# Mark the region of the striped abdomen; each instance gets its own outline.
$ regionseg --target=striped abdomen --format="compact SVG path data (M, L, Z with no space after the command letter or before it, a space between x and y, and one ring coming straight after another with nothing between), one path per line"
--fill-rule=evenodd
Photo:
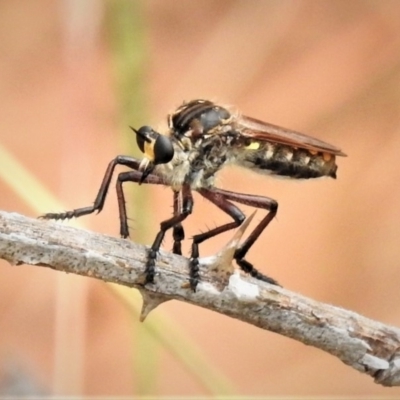
M283 145L266 142L253 142L252 144L239 150L236 159L232 160L234 163L257 171L258 172L298 179L303 179L316 178L326 176L336 178L336 174L337 166L335 162L335 155L325 152L320 152Z

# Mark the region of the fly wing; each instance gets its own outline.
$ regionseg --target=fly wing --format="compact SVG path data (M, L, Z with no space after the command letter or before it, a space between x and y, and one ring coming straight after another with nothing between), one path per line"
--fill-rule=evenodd
M295 131L290 130L246 116L240 116L237 121L238 125L239 125L241 134L255 140L266 141L282 144L305 149L327 153L340 156L347 156L339 148L317 139Z

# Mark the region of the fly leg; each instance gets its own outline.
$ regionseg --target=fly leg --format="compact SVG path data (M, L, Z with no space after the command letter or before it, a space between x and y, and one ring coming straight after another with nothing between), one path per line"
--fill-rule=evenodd
M39 218L60 220L69 219L75 217L79 217L97 212L97 213L101 212L104 206L108 191L116 165L122 165L132 169L135 171L123 172L118 175L116 187L118 201L120 225L120 233L123 238L127 238L129 235L129 230L127 222L127 216L125 203L125 199L122 187L122 183L127 181L139 183L143 173L138 171L140 163L140 161L134 158L127 156L118 156L110 162L105 173L98 193L92 206L84 207L61 213L47 213ZM159 184L165 183L157 175L149 175L142 183Z
M187 218L187 216L191 214L193 209L193 199L191 191L190 186L184 183L181 190L182 194L182 206L181 210L178 210L176 215L160 223L160 230L157 235L149 251L147 265L146 263L145 278L143 284L152 283L154 282L155 268L155 261L162 242L164 238L166 231L172 228L177 224L179 228L180 223ZM180 237L178 234L178 239ZM177 242L179 243L179 239Z
M191 286L194 290L198 282L198 273L196 274L196 264L198 272L198 258L199 256L198 245L204 241L219 234L235 228L243 223L245 217L242 211L228 200L255 207L268 210L268 214L263 218L245 241L235 252L234 257L241 269L257 279L274 284L278 284L275 280L263 274L253 267L251 263L244 259L245 255L277 213L278 204L275 200L265 197L253 195L242 194L215 188L211 189L202 189L198 192L234 219L234 222L226 224L199 235L193 236L192 253L192 257L193 271L190 282Z
M238 193L219 189L215 189L216 192L221 194L230 200L246 205L257 208L264 209L269 211L265 217L260 222L236 251L234 257L239 266L247 273L257 279L274 284L279 284L275 280L263 274L253 267L253 265L244 259L245 256L251 247L276 215L278 208L278 203L274 200L268 197Z
M90 214L97 211L98 214L103 208L114 170L117 165L122 165L138 171L140 161L134 158L127 156L118 156L110 162L107 168L102 181L100 188L93 204L93 205L72 210L61 213L48 213L41 216L40 218L47 219L51 219L60 220L69 219L75 217L79 217Z
M129 237L129 229L127 219L126 204L125 197L123 189L123 183L128 182L140 183L147 184L164 184L163 180L159 177L150 173L142 182L143 172L139 171L130 171L126 172L123 172L119 174L117 179L116 186L119 213L120 227L120 234L123 239Z
M214 188L213 190L205 189L200 189L199 193L210 201L223 211L233 218L235 222L228 223L215 228L203 233L193 236L193 240L191 252L190 267L190 286L194 292L200 280L199 271L199 244L217 235L235 228L241 225L245 219L245 216L239 208L227 200L226 196L218 192Z
M181 242L184 240L185 236L183 227L181 223L181 222L177 223L173 226L173 237L174 241L173 246L173 253L175 254L182 255ZM181 205L180 192L174 190L173 195L173 214L174 216L178 216L180 214L181 210Z
M143 172L139 171L140 161L134 158L127 156L118 156L110 162L107 168L97 195L92 206L84 207L61 213L47 213L39 218L61 220L84 216L95 212L99 213L103 209L114 171L117 165L122 165L131 168L132 171L118 173L116 188L118 203L120 226L120 236L126 239L129 235L129 229L127 220L126 203L123 187L123 183L128 182L151 184L165 184L164 180L158 176L150 173L143 180ZM154 242L149 251L145 272L145 279L144 284L149 283L154 281L154 274L155 260L163 239L167 230L174 227L174 253L181 254L181 242L184 238L184 232L181 223L192 211L193 207L193 199L189 185L183 185L181 192L174 192L174 216L171 218L161 223L160 230ZM182 193L182 208L179 199L180 193Z

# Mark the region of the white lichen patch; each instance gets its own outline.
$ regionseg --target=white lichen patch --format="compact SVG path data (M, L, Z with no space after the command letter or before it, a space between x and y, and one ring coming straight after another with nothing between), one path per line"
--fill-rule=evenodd
M197 287L197 292L199 293L204 292L208 292L206 293L217 295L221 293L215 286L208 282L199 282L198 286Z
M361 361L361 364L370 368L379 370L382 369L388 369L390 365L388 361L384 359L374 356L370 354L365 354Z
M395 366L393 367L400 368L400 359L398 358L394 358L396 359L392 360L392 364Z
M242 278L239 271L234 271L236 272L230 276L228 287L231 292L239 299L243 301L250 302L257 301L260 294L259 291L259 287L256 285L246 281Z
M218 255L212 255L214 256L203 257L199 259L199 263L202 265L207 267L208 268L210 266L215 265L219 262L219 258Z

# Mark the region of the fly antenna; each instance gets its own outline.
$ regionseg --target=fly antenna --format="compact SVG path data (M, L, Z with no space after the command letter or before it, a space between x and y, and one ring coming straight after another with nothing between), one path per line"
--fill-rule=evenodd
M131 126L129 126L131 130L135 132L135 134L144 140L145 142L150 143L151 143L151 139L149 137L139 130L137 130Z

